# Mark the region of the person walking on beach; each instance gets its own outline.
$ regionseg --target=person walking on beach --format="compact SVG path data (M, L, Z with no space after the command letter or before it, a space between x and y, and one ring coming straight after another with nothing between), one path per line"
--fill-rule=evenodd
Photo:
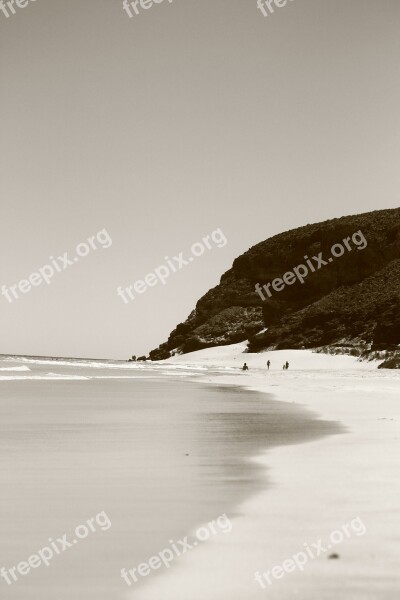
M283 370L286 370L286 364L283 365Z
M243 371L247 371L248 369L247 363L244 363L243 367L242 368Z
M270 365L271 364L269 360L267 362L267 367L269 371Z
M286 361L286 370L289 369L289 362Z

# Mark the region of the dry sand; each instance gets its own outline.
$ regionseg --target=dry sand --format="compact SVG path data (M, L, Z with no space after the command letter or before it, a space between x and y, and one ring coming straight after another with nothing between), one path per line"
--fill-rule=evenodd
M397 565L400 536L400 426L399 407L400 373L392 371L377 371L377 363L360 363L353 357L316 354L309 351L280 351L255 355L243 354L244 344L210 349L171 359L167 362L179 365L204 365L219 369L219 375L204 375L204 380L220 384L246 385L251 389L272 393L277 401L294 402L318 414L320 418L337 421L345 427L343 433L310 442L276 448L252 459L265 466L265 476L272 485L239 506L231 518L234 528L229 535L214 538L179 559L170 571L148 578L147 585L129 594L137 600L251 600L268 596L271 600L295 598L305 600L397 600L400 592L400 573ZM303 571L297 569L262 589L253 577L256 571L267 572L299 552L321 539L325 547L329 544L331 533L358 517L366 527L365 535L359 535L352 529L344 541L306 564ZM251 370L244 373L238 369L246 360ZM337 561L327 557L332 551L340 555ZM282 365L288 359L290 371L282 371ZM273 364L267 373L267 359Z

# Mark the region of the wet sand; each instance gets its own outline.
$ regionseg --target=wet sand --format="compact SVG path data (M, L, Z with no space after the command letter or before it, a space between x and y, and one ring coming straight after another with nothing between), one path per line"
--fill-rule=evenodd
M193 381L154 378L154 373L145 371L141 380L129 371L130 379L92 379L81 381L14 380L0 382L0 474L2 485L0 500L0 551L3 567L9 568L26 559L48 543L48 537L59 538L104 510L113 524L109 530L96 532L53 560L48 568L40 567L10 586L0 579L1 597L5 600L115 600L123 599L130 590L120 576L121 567L132 568L164 548L170 539L181 539L199 525L214 519L224 513L233 518L239 505L268 486L268 472L252 458L273 447L313 440L342 431L334 422L320 420L297 406L272 400L266 395L231 386L216 386ZM165 571L160 570L135 585L135 592L165 577ZM75 367L55 368L60 375L71 376L72 372L87 375L86 371ZM49 372L49 366L31 367L31 375L37 377ZM182 569L183 558L176 560L168 574ZM208 543L193 554L206 552ZM107 369L97 375L110 375Z

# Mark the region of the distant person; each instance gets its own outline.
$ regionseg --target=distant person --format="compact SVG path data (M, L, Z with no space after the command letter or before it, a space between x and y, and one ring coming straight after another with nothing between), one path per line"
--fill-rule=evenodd
M286 364L283 365L283 370L286 370Z
M270 368L270 364L271 364L269 360L267 361L267 365L268 371Z
M286 370L289 369L289 362L286 362Z
M246 371L250 369L248 368L247 363L244 363L243 367L242 368L243 371Z

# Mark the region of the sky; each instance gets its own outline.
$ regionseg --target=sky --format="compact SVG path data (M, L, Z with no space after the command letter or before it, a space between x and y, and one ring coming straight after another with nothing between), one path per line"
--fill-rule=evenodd
M294 0L264 17L255 0L165 0L129 17L120 0L28 0L7 17L0 11L0 149L1 153L0 286L0 353L125 359L132 355L145 354L166 340L172 329L189 315L199 298L217 283L236 257L259 242L288 229L340 216L399 206L400 174L400 2L396 0ZM149 275L170 260L165 284ZM202 241L204 254L194 257L190 248L208 235L208 249ZM132 298L116 293L132 285ZM40 279L33 276L46 266ZM138 281L149 281L145 289Z

